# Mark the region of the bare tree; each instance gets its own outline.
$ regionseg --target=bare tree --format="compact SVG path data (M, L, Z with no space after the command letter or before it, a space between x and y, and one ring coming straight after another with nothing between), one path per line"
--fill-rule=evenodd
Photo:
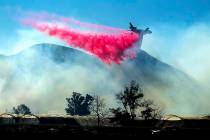
M93 98L94 99L91 105L91 111L93 116L94 114L97 118L97 122L98 128L101 124L101 121L107 116L108 112L106 108L106 106L104 98L101 97L97 95L94 95Z

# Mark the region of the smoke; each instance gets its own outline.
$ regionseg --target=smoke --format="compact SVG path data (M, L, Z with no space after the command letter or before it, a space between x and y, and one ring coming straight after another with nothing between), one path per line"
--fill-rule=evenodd
M91 55L80 54L73 55L74 53L67 58L71 62L57 63L48 58L47 54L44 50L38 51L30 48L25 49L37 43L41 43L46 42L50 43L63 44L54 38L50 38L32 29L19 29L8 47L13 47L15 53L24 50L20 60L17 56L12 59L0 59L0 111L4 113L7 108L8 112L14 106L24 103L30 107L33 113L65 114L64 109L66 106L65 98L71 96L72 91L100 95L106 98L106 103L109 107L115 105L114 95L123 89L124 86L132 80L136 80L142 85L145 96L153 100L162 107L167 114L188 115L196 115L207 114L210 112L208 99L210 98L208 91L210 88L208 84L210 80L209 72L210 68L208 60L209 60L210 44L209 39L210 27L208 23L198 23L185 27L178 27L175 25L168 25L164 23L160 25L153 25L152 29L154 33L149 36L145 36L142 46L147 52L161 60L181 70L189 75L191 79L185 80L184 75L173 75L161 69L162 72L156 75L157 69L145 69L151 73L147 75L141 71L140 65L135 65L133 61L125 60L119 65L115 65L108 67L96 59ZM103 33L111 35L121 35L121 30L109 29L104 31L104 27L95 29L95 25L90 25L87 23L80 23L73 27L75 32L85 34L92 30L96 35ZM58 24L56 28L65 27L67 22L67 29L71 29L69 24L73 22L64 19ZM63 53L58 53L57 58L61 58L66 57ZM49 25L50 28L55 25L48 22L40 22ZM159 82L153 79L155 76L160 77ZM90 30L86 30L86 24ZM191 83L196 82L196 84Z
M209 72L210 68L210 63L208 62L209 58L210 44L209 38L210 34L210 23L206 22L200 23L201 22L186 26L181 26L166 24L157 25L153 28L154 32L149 37L145 36L143 44L145 50L150 53L150 54L167 63L183 71L195 79L203 84L207 84L210 78Z
M194 92L198 93L196 87L192 87L194 81L186 80L184 76L174 73L170 73L166 70L146 69L143 72L141 66L135 64L135 60L131 61L127 60L120 65L113 65L112 67L108 67L92 56L86 54L79 51L65 54L65 52L60 51L61 46L57 46L57 49L51 51L55 46L46 45L46 47L37 45L25 50L16 56L11 56L3 61L1 60L1 66L5 68L1 70L0 108L3 113L6 109L10 110L13 106L24 103L30 107L33 113L38 114L65 114L64 108L66 107L66 103L65 98L71 96L72 92L75 91L85 94L96 94L105 98L108 107L112 107L116 105L115 94L120 92L126 84L127 85L133 79L138 81L141 85L146 98L153 99L156 103L166 110L163 110L167 113L182 115L197 115L208 111L207 102L206 101L208 96L203 93L195 94ZM63 57L66 61L61 61ZM144 63L142 60L138 63ZM47 49L51 50L49 53Z
M142 45L144 49L152 55L186 73L187 74L199 84L199 86L195 85L196 86L190 88L197 93L190 92L186 90L190 89L188 87L182 88L182 92L175 91L176 93L171 95L169 94L166 101L165 97L163 102L169 104L169 106L174 106L173 110L177 110L174 112L180 112L180 116L186 114L189 116L193 114L195 115L204 114L209 114L210 110L209 109L209 100L210 96L209 92L210 88L209 82L210 78L209 70L210 70L209 60L210 44L209 38L210 34L210 22L199 22L186 26L178 26L174 24L170 24L164 23L157 25L153 27L153 34L150 36L145 36L144 41ZM173 100L173 101L169 100L169 95ZM179 85L181 83L174 83L175 85ZM187 82L180 82L184 84ZM182 100L182 102L177 102ZM168 103L167 101L172 101ZM190 82L187 83L190 84Z
M133 51L132 47L139 47L135 44L140 38L139 34L133 32L120 29L103 26L94 24L84 23L80 22L76 20L65 18L51 17L51 16L45 19L52 20L47 22L45 21L41 21L33 19L25 19L21 21L26 25L30 25L39 31L44 33L50 36L56 37L65 42L70 46L81 49L87 52L96 56L106 64L112 64L112 62L119 64L126 58L131 58L135 57L137 52ZM41 20L43 17L45 18L46 16L41 16Z
M66 102L65 98L70 97L74 90L83 94L97 94L102 96L106 98L107 104L114 105L113 97L112 93L117 93L122 85L115 81L108 81L108 79L112 79L109 73L109 68L104 68L100 66L92 65L94 59L89 62L84 60L89 57L78 56L80 55L71 56L76 58L75 63L70 63L58 64L52 61L52 59L42 56L43 52L40 52L36 50L28 49L17 63L17 59L5 61L1 61L3 65L12 65L6 69L1 71L1 79L0 100L1 98L0 107L0 111L4 113L7 108L7 111L11 111L12 107L22 103L24 103L30 107L33 113L40 114L65 114L64 109L66 106ZM2 76L4 73L5 77Z

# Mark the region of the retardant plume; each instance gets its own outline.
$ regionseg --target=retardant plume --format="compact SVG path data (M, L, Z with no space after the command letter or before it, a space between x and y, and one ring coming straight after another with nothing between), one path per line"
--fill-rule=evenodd
M136 51L132 51L132 48L135 47L136 42L140 39L140 35L134 32L129 31L116 28L113 28L94 24L84 23L71 19L67 19L60 20L57 22L53 21L49 22L38 21L34 20L24 20L24 24L30 25L31 26L41 32L45 33L50 36L56 37L65 42L70 46L76 48L81 49L87 52L96 56L106 64L110 64L114 63L119 64L126 58L131 58L135 57L137 52ZM85 29L90 28L92 29L87 30Z

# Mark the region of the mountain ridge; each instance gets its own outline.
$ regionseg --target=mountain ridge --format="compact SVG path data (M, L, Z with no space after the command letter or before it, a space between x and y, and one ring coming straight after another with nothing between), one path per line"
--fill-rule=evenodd
M197 105L194 102L194 98L199 99L199 95L197 93L201 90L194 88L200 86L197 82L185 73L161 61L142 50L138 53L135 59L128 59L119 65L115 64L108 66L94 56L72 48L60 45L44 43L38 44L24 50L14 55L8 56L4 60L0 58L0 65L9 67L4 71L0 72L0 76L4 77L2 81L3 84L0 87L0 92L6 96L1 98L13 102L13 98L5 95L10 95L16 91L15 98L24 98L24 101L32 106L36 104L36 108L41 110L44 112L49 110L53 110L53 106L57 110L63 109L65 105L63 101L72 91L77 90L84 92L96 92L109 98L109 104L113 104L114 93L118 92L132 80L136 80L143 88L146 97L157 100L158 103L167 108L169 113L192 113L198 109ZM43 93L46 97L48 101L49 97L51 101L55 102L54 106L42 99ZM36 102L41 102L39 107L37 106ZM47 106L48 106L46 110L41 106ZM22 100L15 100L17 102L23 102ZM188 103L183 99L188 98ZM185 108L180 107L185 103ZM62 105L59 107L55 106L58 104ZM194 104L194 108L192 109L192 104ZM25 92L30 92L26 94Z

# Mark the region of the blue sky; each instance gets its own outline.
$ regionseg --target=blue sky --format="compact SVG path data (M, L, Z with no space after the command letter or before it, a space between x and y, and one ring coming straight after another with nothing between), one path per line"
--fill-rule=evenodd
M175 24L181 26L187 26L199 21L208 20L210 19L210 0L43 0L45 1L39 0L0 0L0 28L1 32L0 35L0 39L4 39L8 36L14 33L17 28L20 28L20 24L17 22L16 17L21 16L21 12L46 12L53 13L64 16L73 17L80 20L85 21L123 28L127 28L130 21L143 28L147 26L150 27L159 23L168 23Z
M208 66L205 70L207 73L210 69L210 64L203 64L196 68L201 68L194 73L191 67L195 64L193 63L202 60L204 63L207 58L203 54L210 51L210 42L208 38L210 35L210 0L9 0L0 0L0 40L1 44L0 49L0 54L9 54L31 46L32 44L47 42L60 42L54 39L42 35L27 27L22 26L17 19L21 17L24 13L31 12L46 12L68 17L72 17L82 21L95 23L128 29L128 24L130 21L141 28L150 27L153 32L152 35L145 36L143 41L142 48L154 56L165 62L166 62L186 72L199 77L196 73L205 72L200 70L204 65Z
M18 23L13 20L11 16L17 16L17 9L21 9L24 11L35 11L39 12L42 11L46 11L50 13L55 13L60 15L74 17L78 19L93 22L119 27L126 28L129 21L131 21L140 26L150 26L156 23L166 22L177 23L186 25L191 24L196 21L205 20L209 17L210 18L210 0L43 0L45 1L37 0L1 0L0 3L1 30L7 30L14 29Z

